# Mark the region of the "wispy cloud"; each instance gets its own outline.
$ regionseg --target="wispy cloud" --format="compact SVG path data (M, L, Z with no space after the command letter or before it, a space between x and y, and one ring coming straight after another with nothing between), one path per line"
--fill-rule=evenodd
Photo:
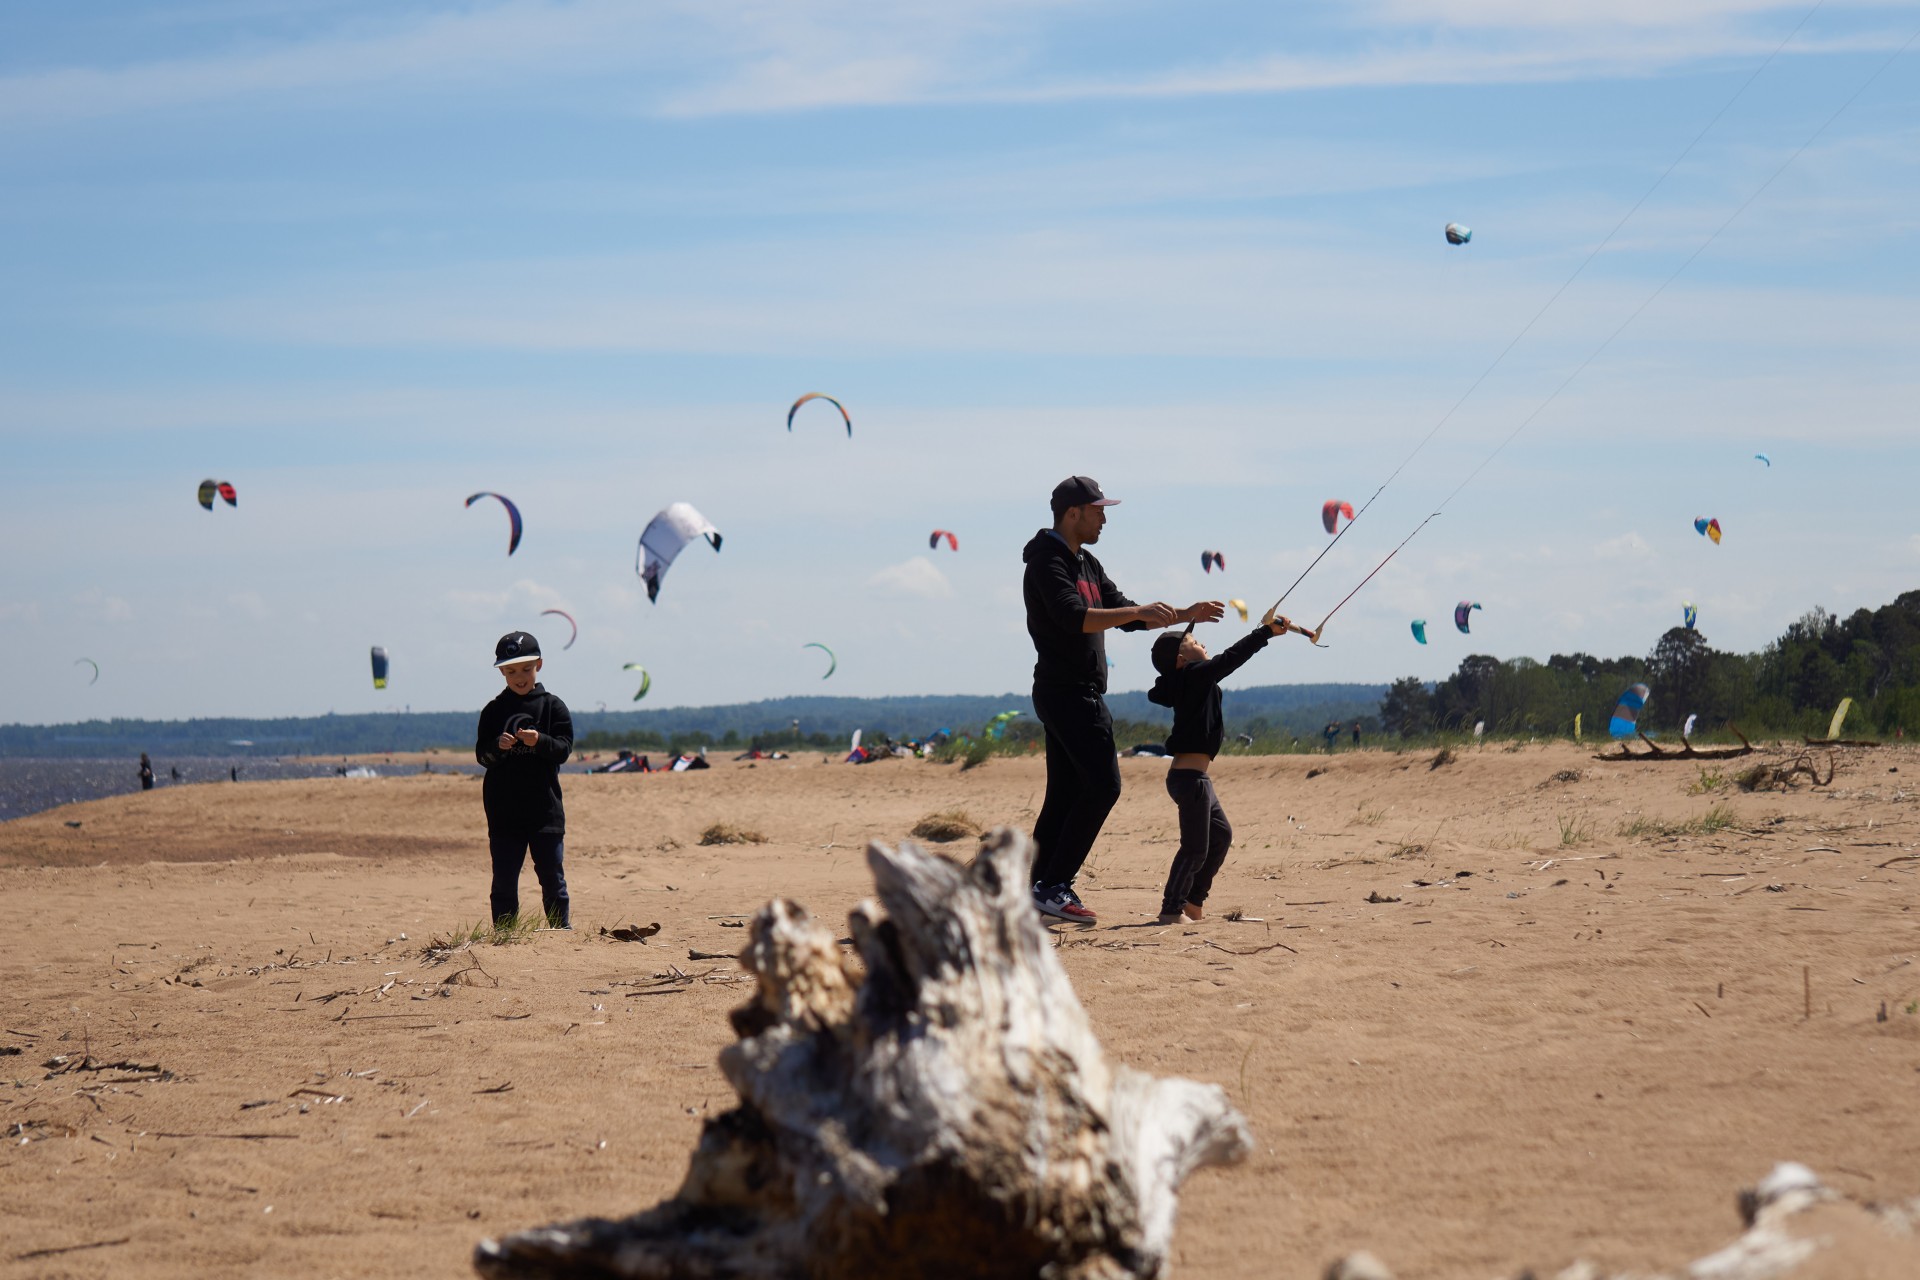
M925 556L917 556L880 570L868 579L869 586L889 593L907 595L928 599L945 599L953 596L955 590L942 571Z

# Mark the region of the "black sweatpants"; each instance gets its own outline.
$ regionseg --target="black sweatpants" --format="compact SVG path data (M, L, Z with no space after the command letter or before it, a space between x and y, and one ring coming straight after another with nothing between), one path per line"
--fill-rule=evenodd
M529 851L541 889L544 914L552 927L567 927L570 922L570 901L563 868L564 835L560 833L520 833L489 830L489 842L492 870L490 904L495 922L516 916L519 908L518 879Z
M1039 886L1071 885L1086 859L1108 815L1120 796L1121 781L1110 713L1100 695L1091 689L1035 686L1033 693L1034 709L1045 730L1047 777L1045 799L1032 831L1038 851L1032 880Z
M1177 914L1185 903L1204 904L1231 845L1232 829L1219 802L1209 774L1200 770L1170 769L1165 784L1179 811L1180 844L1162 894L1161 914Z

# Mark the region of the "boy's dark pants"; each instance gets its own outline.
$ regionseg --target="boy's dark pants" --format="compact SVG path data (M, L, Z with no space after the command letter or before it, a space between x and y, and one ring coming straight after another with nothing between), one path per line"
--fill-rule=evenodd
M1032 833L1038 849L1032 880L1039 886L1070 885L1085 861L1107 817L1122 792L1110 713L1100 695L1090 689L1062 689L1036 685L1033 691L1034 708L1045 730L1047 781L1045 796Z
M1203 905L1231 845L1232 831L1206 771L1173 768L1167 775L1166 788L1179 809L1180 844L1163 891L1162 914L1177 914L1185 903Z
M491 904L493 919L497 921L517 916L519 907L518 881L526 855L531 852L535 872L541 887L544 913L553 927L564 927L570 923L570 902L563 869L564 835L560 833L505 832L490 830L488 838L492 864Z

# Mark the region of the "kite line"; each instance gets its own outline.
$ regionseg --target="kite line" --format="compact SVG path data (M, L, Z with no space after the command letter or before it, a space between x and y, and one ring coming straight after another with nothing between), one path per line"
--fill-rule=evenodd
M1749 75L1663 171L1460 396L1396 466L1392 472L1283 593L1278 603L1283 603L1360 518L1457 413L1579 277L1727 113L1765 69L1773 63L1826 1L1817 0L1784 39Z
M1503 450L1563 393L1572 382L1609 348L1611 344L1781 176L1920 36L1918 28L1868 75L1834 111L1670 273L1598 345L1461 480L1459 484L1326 615L1314 630L1315 638L1334 615L1405 546L1445 509Z

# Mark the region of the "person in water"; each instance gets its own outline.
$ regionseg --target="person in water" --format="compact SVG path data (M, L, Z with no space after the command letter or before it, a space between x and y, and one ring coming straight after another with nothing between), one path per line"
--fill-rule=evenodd
M1232 843L1232 831L1213 785L1209 770L1224 740L1220 682L1265 647L1272 637L1291 631L1310 634L1270 610L1259 626L1216 658L1188 631L1160 636L1151 647L1151 658L1159 677L1147 694L1150 701L1174 710L1173 726L1165 745L1172 758L1165 786L1178 808L1180 843L1163 890L1159 920L1164 924L1204 919L1204 905Z

